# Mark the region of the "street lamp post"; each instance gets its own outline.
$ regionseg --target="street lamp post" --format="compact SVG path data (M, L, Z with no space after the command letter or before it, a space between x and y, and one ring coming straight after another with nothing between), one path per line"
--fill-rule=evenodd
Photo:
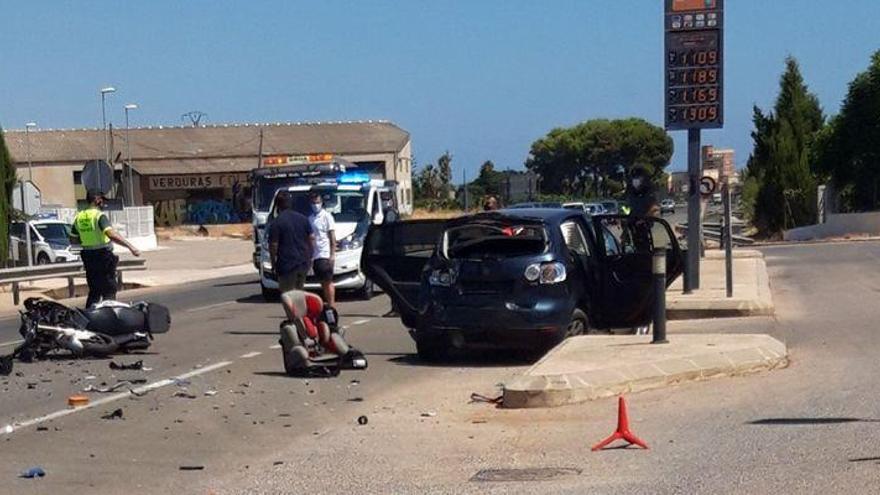
M33 182L33 180L31 150L29 134L30 129L35 127L38 125L33 122L29 122L25 124L26 129L26 143L28 163L29 181Z
M110 164L110 155L108 137L106 131L107 126L106 123L105 98L105 95L109 93L115 93L116 89L113 87L105 87L100 90L101 97L102 119L102 132L104 136L104 157L107 163Z
M126 159L128 171L128 182L129 186L128 190L129 206L134 206L133 173L130 145L129 111L139 108L137 104L128 104L124 106L125 113L126 135Z
M22 213L25 217L24 228L25 232L26 254L29 267L33 265L33 251L31 231L26 205L25 189L23 182L19 182L19 189L21 200L21 209ZM28 162L29 182L33 183L32 162L29 132L32 127L37 127L35 122L25 123L27 156Z

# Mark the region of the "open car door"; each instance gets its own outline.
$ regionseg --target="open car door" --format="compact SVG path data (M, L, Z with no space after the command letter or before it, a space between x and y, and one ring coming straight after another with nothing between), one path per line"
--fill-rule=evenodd
M361 270L387 293L394 303L404 325L409 328L416 328L422 308L420 298L422 275L445 228L446 220L412 220L373 225L366 236L361 261Z
M683 261L680 247L668 223L659 218L615 215L592 217L598 245L603 252L599 262L600 281L598 291L601 326L609 328L626 328L645 325L650 322L654 302L652 260L655 249L667 248L666 262L667 288L683 271Z

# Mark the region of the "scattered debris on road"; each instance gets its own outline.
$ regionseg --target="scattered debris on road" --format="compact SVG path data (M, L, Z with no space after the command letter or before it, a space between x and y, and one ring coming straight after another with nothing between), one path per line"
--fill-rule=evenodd
M109 364L109 368L112 370L128 370L137 371L143 369L143 360L139 360L135 362L130 364L118 363L112 360Z
M109 387L103 387L99 386L89 385L83 388L83 392L111 393L128 386L145 384L147 379L132 379L118 382L114 385Z
M73 395L68 397L68 405L72 407L78 407L85 406L89 404L89 397L82 395Z
M218 392L215 390L209 390L204 392L204 395L210 397L216 396Z
M363 415L361 415L357 420L358 424L362 426L368 424L368 420L367 416Z
M494 398L491 398L481 394L477 393L472 393L470 397L470 403L488 403L495 404L499 406L503 405L503 395L500 395Z
M29 479L40 478L45 477L46 473L43 468L37 466L28 469L21 473L20 477Z
M205 469L205 467L201 465L181 465L183 466L179 466L179 470L182 471L200 471Z
M197 397L196 395L182 391L178 391L172 395L174 396L172 397L179 398L192 399L196 399Z
M425 412L421 413L421 417L423 417L432 418L437 416L437 413L432 411L428 411L430 412Z
M101 419L107 420L111 420L124 419L123 416L123 411L120 407L112 412L101 416Z
M285 463L282 461L275 461L274 463L273 461L273 466L277 466L282 465Z

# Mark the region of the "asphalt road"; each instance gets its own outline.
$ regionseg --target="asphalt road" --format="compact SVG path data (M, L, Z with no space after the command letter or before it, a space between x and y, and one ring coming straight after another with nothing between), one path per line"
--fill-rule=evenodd
M496 382L522 365L500 355L479 355L444 366L422 366L411 355L414 348L396 320L379 317L388 309L387 299L343 303L340 308L352 342L370 355L370 369L322 381L283 377L276 333L282 312L275 304L261 304L248 277L152 293L151 299L169 303L175 312L173 332L159 337L150 355L121 357L124 362L143 359L152 372L124 374L156 381L195 372L185 390L196 399L173 397L181 388L171 383L140 398L125 397L62 417L42 421L0 437L0 493L640 493L875 493L880 491L880 401L880 364L876 326L880 309L874 302L880 289L880 242L765 247L777 312L777 318L703 322L697 331L768 332L790 345L791 367L755 376L721 379L629 395L632 429L650 444L652 450L616 449L591 454L588 447L613 431L616 402L611 399L551 410L498 410L486 404L467 404L472 390L490 394ZM105 361L60 361L16 366L23 375L0 379L0 426L66 410L66 397L90 383L116 383ZM580 472L545 481L469 482L479 469L560 468L574 468ZM36 464L46 469L48 477L38 480L16 479L17 472ZM100 420L100 416L122 407L123 420ZM357 426L355 417L368 415L369 425ZM203 471L180 471L186 465L205 466ZM0 323L4 339L11 323Z

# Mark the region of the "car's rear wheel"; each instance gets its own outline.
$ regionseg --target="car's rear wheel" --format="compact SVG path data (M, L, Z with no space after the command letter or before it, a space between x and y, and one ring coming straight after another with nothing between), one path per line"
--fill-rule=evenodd
M36 261L37 265L47 265L51 263L51 261L48 255L44 253L40 253L38 256Z

